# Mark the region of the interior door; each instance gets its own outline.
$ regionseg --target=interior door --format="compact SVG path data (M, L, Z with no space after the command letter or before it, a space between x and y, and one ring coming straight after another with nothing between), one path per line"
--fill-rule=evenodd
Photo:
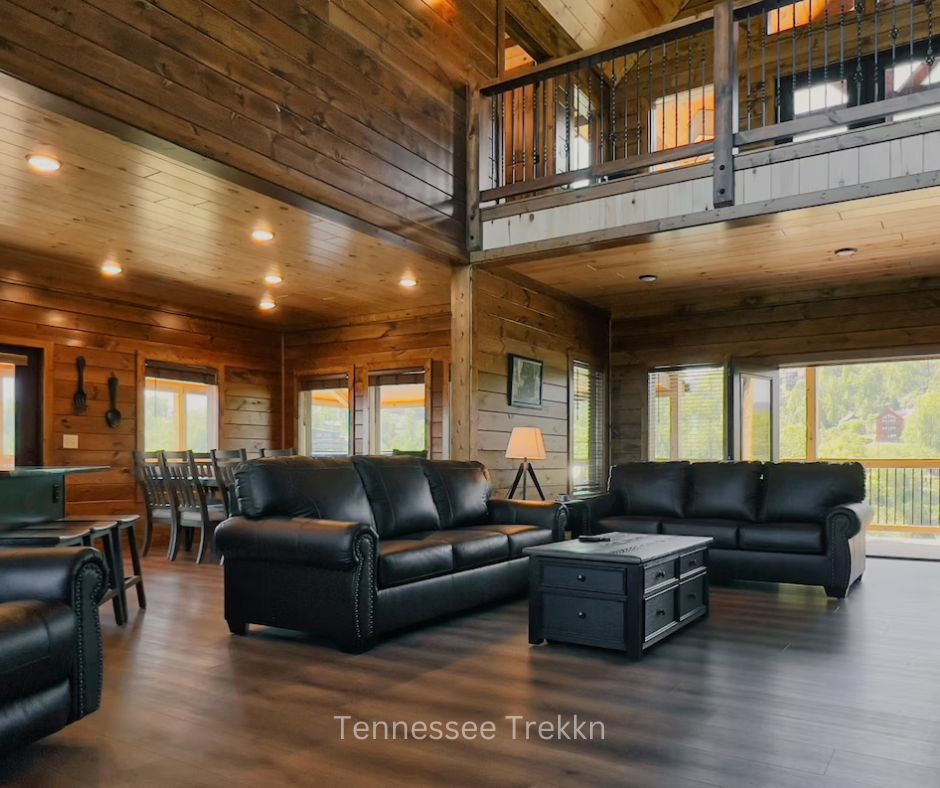
M730 382L728 387L729 397L729 459L736 461L779 461L780 442L779 437L779 402L780 398L779 367L750 360L733 359L729 367Z

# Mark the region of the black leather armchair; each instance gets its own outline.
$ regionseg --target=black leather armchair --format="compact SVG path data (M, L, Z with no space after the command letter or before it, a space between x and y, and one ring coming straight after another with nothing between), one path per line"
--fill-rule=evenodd
M0 552L0 725L0 753L4 753L50 734L96 710L100 706L103 658L98 606L106 590L106 567L99 553L89 548L64 548L54 550L40 549Z
M252 623L319 633L348 651L365 651L384 633L524 592L528 585L526 547L563 539L567 511L561 504L491 499L489 477L480 463L443 462L407 457L357 457L347 461L296 457L255 460L235 472L240 515L229 519L216 530L216 546L225 558L225 615L232 633L243 634Z

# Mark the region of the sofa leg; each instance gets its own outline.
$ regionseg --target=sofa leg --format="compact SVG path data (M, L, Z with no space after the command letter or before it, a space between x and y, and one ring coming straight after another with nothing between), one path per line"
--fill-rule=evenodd
M849 591L847 587L826 586L825 590L828 597L838 599L845 599Z
M227 623L231 633L239 636L243 636L247 635L248 629L248 625L246 622L242 622L227 620Z
M367 639L360 639L336 641L336 644L343 653L353 654L360 654L369 651L374 645L374 640Z

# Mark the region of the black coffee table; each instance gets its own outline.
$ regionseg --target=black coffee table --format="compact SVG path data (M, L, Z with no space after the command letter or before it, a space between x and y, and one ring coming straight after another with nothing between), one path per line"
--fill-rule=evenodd
M528 548L524 552L530 556L529 643L536 644L549 640L623 650L633 659L640 659L648 648L708 614L707 549L713 540L709 538L612 533L609 541L588 543L575 540Z

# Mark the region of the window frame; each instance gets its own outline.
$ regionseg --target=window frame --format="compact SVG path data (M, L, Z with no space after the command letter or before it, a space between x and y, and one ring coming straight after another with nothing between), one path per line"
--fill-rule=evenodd
M141 410L142 439L141 443L146 451L156 450L181 451L192 449L187 443L188 409L186 405L186 397L190 394L205 394L207 398L207 451L219 448L222 411L221 405L222 395L219 385L176 380L146 375L143 378L143 387L141 397L143 406ZM149 447L146 440L147 428L147 416L146 399L148 391L164 391L174 395L176 411L180 416L176 420L177 448L165 447ZM156 385L150 385L152 380ZM212 417L215 409L215 418Z
M16 431L15 421L16 405L16 366L12 364L0 363L0 467L12 467L15 463L15 455L16 447L15 443ZM14 409L13 454L3 454L4 423L5 409L3 395L3 387L5 379L9 379L13 381L14 394ZM4 370L8 367L13 370L11 375L3 374L2 370Z
M365 382L365 404L364 423L366 428L363 443L363 451L367 454L381 455L380 440L380 410L375 399L380 395L378 391L382 384L373 385L372 378L384 375L397 375L421 372L424 389L424 447L425 457L431 457L432 405L432 377L431 360L421 364L405 364L397 366L378 365L362 369L362 376Z
M655 423L650 394L650 379L653 374L676 373L695 369L720 371L722 383L721 410L722 423L720 432L722 443L721 455L711 460L697 459L693 461L725 461L729 455L729 384L730 368L728 364L695 363L670 366L646 368L646 390L644 394L644 417L645 433L643 437L642 456L649 462L665 462L680 461L684 459L679 450L679 439L677 427L679 410L670 408L670 456L666 459L657 458L652 448L655 438Z
M306 413L303 404L303 395L311 390L303 387L303 380L316 379L346 378L348 403L347 413L348 423L348 435L347 456L354 455L355 439L355 383L354 368L336 367L338 368L323 368L308 372L299 372L295 374L295 391L294 402L297 409L295 422L299 453L314 456L338 456L336 455L316 455L311 453L310 429L305 420Z
M607 362L598 357L580 353L568 353L568 458L567 491L570 496L577 497L594 495L605 491L609 466L610 420L610 379ZM572 476L572 471L576 462L574 454L575 435L575 369L580 366L586 368L589 375L598 374L602 382L598 394L600 401L600 413L596 418L602 427L602 444L599 452L593 454L593 461L596 465L596 483L587 487L575 487ZM592 390L591 399L595 396Z

